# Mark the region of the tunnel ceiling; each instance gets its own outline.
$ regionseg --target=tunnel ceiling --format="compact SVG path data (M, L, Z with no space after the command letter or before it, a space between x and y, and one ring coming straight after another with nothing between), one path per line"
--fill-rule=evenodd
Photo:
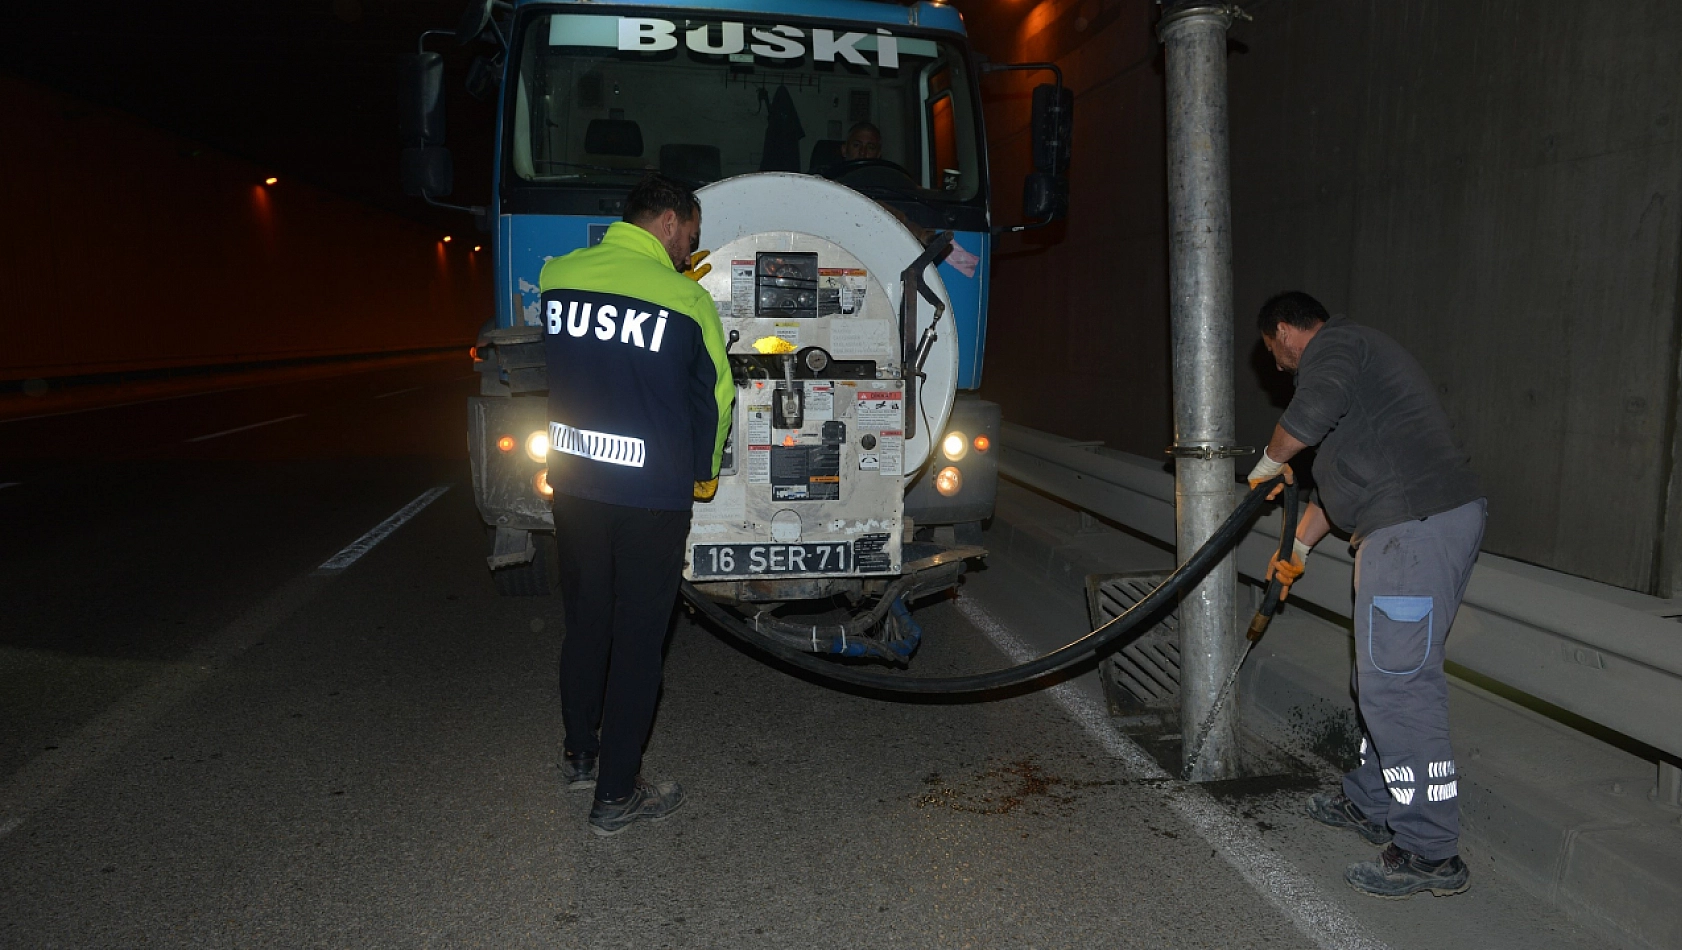
M467 219L459 213L433 209L403 195L397 181L396 65L425 29L454 27L464 0L176 0L161 4L95 0L74 4L16 4L0 37L0 70L137 116L151 123L262 165L278 176L297 178L443 228L461 228ZM460 83L474 54L441 37L430 47L445 52L451 90L449 128L457 172L456 200L479 204L489 196L492 107L466 97Z

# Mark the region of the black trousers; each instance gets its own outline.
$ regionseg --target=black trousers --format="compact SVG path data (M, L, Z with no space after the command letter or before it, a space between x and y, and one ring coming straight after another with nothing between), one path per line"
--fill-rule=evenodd
M575 754L600 754L596 798L614 801L631 793L651 727L661 683L663 648L676 598L691 512L630 508L557 494L552 498L566 627L559 664L566 751Z

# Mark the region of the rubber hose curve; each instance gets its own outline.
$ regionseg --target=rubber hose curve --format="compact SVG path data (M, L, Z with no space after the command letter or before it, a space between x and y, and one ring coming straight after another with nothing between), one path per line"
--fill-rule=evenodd
M790 648L746 626L685 580L680 590L695 609L733 635L798 668L830 680L874 690L905 694L974 695L1018 685L1082 662L1129 632L1196 583L1236 542L1249 521L1266 502L1267 494L1283 480L1277 477L1254 488L1207 541L1157 587L1123 613L1080 638L1052 652L1022 664L983 673L935 677L892 675L845 667Z

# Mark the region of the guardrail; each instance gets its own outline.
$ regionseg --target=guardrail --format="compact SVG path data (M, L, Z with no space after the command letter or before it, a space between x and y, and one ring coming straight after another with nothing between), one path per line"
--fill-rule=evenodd
M1668 617L1682 613L1682 605L1486 554L1481 554L1446 648L1449 661L1670 754L1682 757L1682 624ZM1160 462L1006 423L1001 427L1000 471L1008 477L1171 545L1175 536L1174 478ZM1352 608L1352 555L1332 537L1317 546L1307 575L1292 588L1291 601L1305 601L1348 619ZM1262 517L1237 548L1237 571L1257 582L1278 542L1278 521Z

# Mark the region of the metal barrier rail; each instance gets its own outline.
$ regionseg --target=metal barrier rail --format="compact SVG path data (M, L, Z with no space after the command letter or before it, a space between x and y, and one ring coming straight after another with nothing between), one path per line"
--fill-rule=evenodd
M1668 617L1682 610L1677 604L1482 553L1448 643L1448 659L1470 670L1673 755L1682 756L1682 624ZM1013 479L1171 545L1175 537L1174 477L1159 462L1007 423L1001 427L1000 471ZM1290 597L1347 617L1351 616L1353 556L1332 536L1316 548L1308 574L1292 588ZM1257 581L1278 541L1278 523L1263 517L1236 549L1238 573Z

